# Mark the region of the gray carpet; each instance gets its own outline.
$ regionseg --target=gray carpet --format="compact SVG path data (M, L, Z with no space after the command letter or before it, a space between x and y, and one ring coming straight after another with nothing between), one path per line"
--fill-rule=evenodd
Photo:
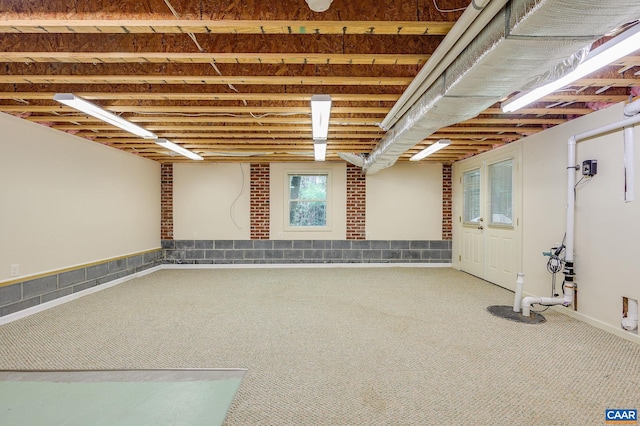
M513 293L452 269L394 268L321 269L271 269L160 271L0 327L0 369L217 368L249 368L228 415L226 425L590 425L603 424L605 408L640 408L640 346L556 312L547 311L545 324L521 324L495 317L485 310L489 305L512 304Z

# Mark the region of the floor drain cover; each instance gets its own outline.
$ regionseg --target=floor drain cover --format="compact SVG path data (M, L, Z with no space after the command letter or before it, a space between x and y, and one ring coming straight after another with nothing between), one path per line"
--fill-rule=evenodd
M532 312L530 317L525 317L519 312L514 312L512 306L498 305L493 305L486 308L490 313L496 316L510 320L522 323L531 324L539 324L545 322L546 320L544 316L540 314Z

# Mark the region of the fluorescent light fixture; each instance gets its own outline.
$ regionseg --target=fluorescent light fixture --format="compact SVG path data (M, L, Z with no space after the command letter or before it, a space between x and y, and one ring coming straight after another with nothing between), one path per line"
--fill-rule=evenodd
M314 140L314 153L315 161L325 161L326 155L327 144L326 140Z
M503 103L501 107L503 112L513 112L585 76L611 63L640 49L640 24L639 24L612 39L590 52L582 63L569 73L557 80L527 92L522 93Z
M423 150L419 152L410 158L410 161L418 161L446 147L451 144L451 140L447 139L441 139L439 140Z
M161 138L156 140L156 144L189 158L193 160L203 160L203 157L176 144L166 139Z
M314 140L326 140L328 136L329 121L331 105L331 97L328 95L313 95L311 98L312 122L312 131Z
M54 100L76 109L101 120L146 139L155 139L158 137L155 134L112 113L107 111L96 105L70 93L56 93L53 98Z

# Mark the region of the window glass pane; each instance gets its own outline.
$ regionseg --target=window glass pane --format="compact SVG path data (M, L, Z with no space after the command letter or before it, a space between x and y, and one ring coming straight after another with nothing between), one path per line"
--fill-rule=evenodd
M290 226L326 226L326 202L314 201L292 201L290 205Z
M464 172L463 177L463 222L468 223L478 223L480 220L480 169Z
M490 191L491 195L490 204L491 215L490 220L490 224L508 225L512 225L513 221L512 206L512 160L510 159L501 162L489 165L488 169L490 184Z
M289 226L311 227L326 226L327 222L326 218L327 212L327 175L289 175Z

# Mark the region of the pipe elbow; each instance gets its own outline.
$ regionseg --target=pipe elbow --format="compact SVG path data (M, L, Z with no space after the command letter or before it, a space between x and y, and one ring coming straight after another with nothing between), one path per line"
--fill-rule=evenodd
M624 116L629 118L634 116L639 113L640 113L640 100L636 100L636 101L630 103L626 105L623 111Z
M538 298L527 296L522 299L522 315L526 317L529 317L531 312L531 306L535 303L537 303Z

